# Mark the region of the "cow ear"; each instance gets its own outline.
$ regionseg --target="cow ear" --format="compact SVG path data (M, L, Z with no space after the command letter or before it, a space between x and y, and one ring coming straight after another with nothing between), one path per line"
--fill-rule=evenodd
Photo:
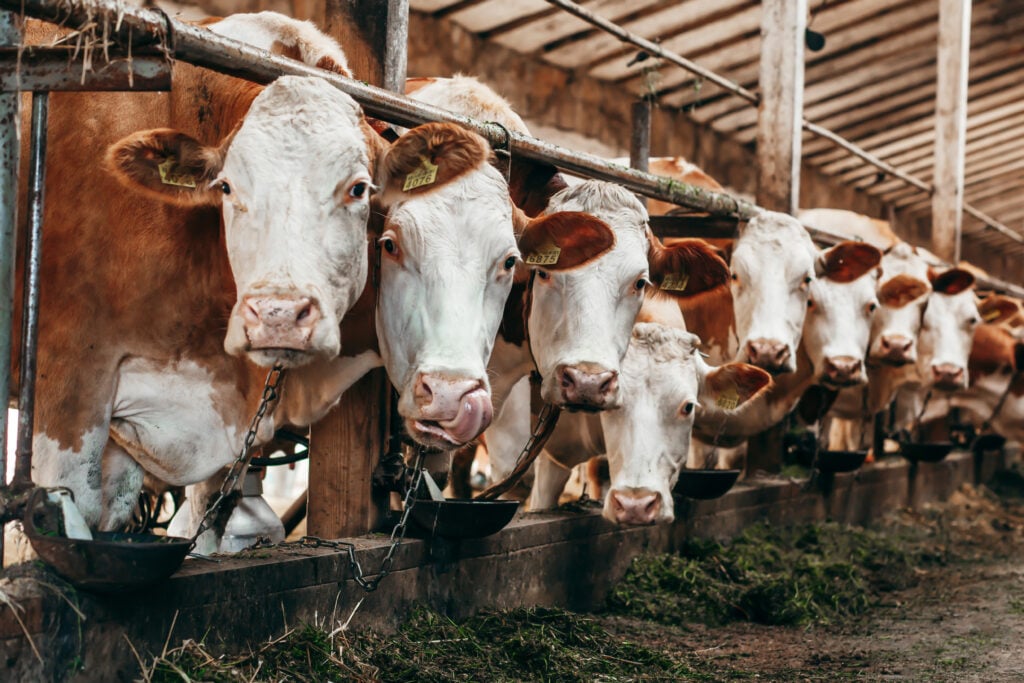
M611 250L616 242L614 231L603 221L589 214L565 211L546 215L529 221L522 227L518 245L525 264L551 271L561 271L573 269L589 263Z
M882 252L877 248L864 242L844 241L824 251L819 257L819 263L816 271L818 275L839 283L847 283L855 281L878 266L882 257Z
M708 372L704 380L701 393L706 402L709 398L719 409L730 411L759 396L772 386L772 378L768 372L760 368L744 363L732 362Z
M429 123L411 129L395 141L379 161L377 172L378 185L384 189L381 198L382 203L386 206L414 195L429 193L488 163L491 153L487 142L480 136L455 124L445 123Z
M878 295L879 302L883 305L890 308L900 308L921 297L926 295L930 290L929 284L915 277L905 274L899 274L888 280L879 288Z
M207 147L190 136L171 129L155 129L134 133L111 145L107 150L106 161L107 168L126 185L162 201L185 206L218 205L221 201L222 192L209 186L221 171L223 164L222 148Z
M729 281L729 267L713 246L700 239L680 239L666 246L649 231L648 235L649 245L648 259L651 279L660 291L677 298L686 298L727 286Z
M997 324L1004 322L1020 312L1020 307L1016 300L1010 298L1002 295L991 295L978 302L978 307L982 320L987 323Z
M961 268L953 267L941 272L929 268L929 277L934 291L940 293L948 295L956 295L973 287L975 280L975 276L971 273Z

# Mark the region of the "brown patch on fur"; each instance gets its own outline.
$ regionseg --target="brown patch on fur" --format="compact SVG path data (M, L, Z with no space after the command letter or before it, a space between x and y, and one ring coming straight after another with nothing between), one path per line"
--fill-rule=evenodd
M883 284L878 293L878 299L882 305L891 308L900 308L925 295L930 291L930 286L923 281L906 274L901 274L892 278Z
M968 367L969 377L972 384L983 376L996 375L1008 368L1012 369L1017 367L1015 355L1017 340L1008 332L995 324L981 324L975 329L968 361Z
M566 188L567 183L557 169L553 165L516 158L511 161L509 180L510 195L514 204L530 217L537 216L543 212L552 196L559 191Z
M838 391L819 385L812 385L802 394L796 409L801 420L808 425L816 424L828 411L838 396Z
M385 188L383 200L387 205L403 196L428 193L467 174L488 161L491 153L488 144L482 137L455 124L443 123L428 123L410 130L393 144L384 157L380 169L384 180L378 184ZM438 167L435 182L405 191L403 187L407 176L421 167L424 158Z
M733 362L724 365L708 374L707 381L709 387L715 395L733 391L738 394L739 406L769 390L773 384L772 376L765 370L745 363Z
M685 158L679 156L668 158L656 158L649 161L649 173L674 179L680 182L713 191L724 191L723 187L713 178L700 169L695 167L690 168L684 173L679 172L679 164L689 164ZM648 211L650 215L666 215L680 208L679 206L658 200L648 198Z
M987 323L996 324L1000 324L1013 318L1021 312L1020 304L1018 300L1002 295L993 294L985 298L978 302L978 307L982 320Z
M842 283L847 283L855 281L879 265L883 254L879 249L869 244L862 242L846 241L839 244L825 251L823 255L825 265L823 276L835 282Z
M300 48L294 44L287 44L280 41L274 41L269 52L297 61L302 61L302 56ZM318 61L317 67L320 66ZM329 61L333 63L333 59ZM324 59L329 59L325 57Z
M350 78L352 77L351 71L336 62L333 58L328 55L323 55L317 62L315 66L320 69L338 74Z
M573 269L585 265L611 250L615 244L615 234L607 224L592 215L579 212L559 212L531 220L523 231L519 241L519 248L525 259L552 244L560 249L557 263L549 266L543 266L545 270L561 271Z
M954 267L944 271L938 272L929 267L929 277L934 291L947 295L955 295L972 288L975 282L975 278L973 274L960 268Z
M727 286L695 296L677 300L688 330L698 335L705 347L718 346L727 346L734 322L734 305L731 291Z
M195 23L195 25L203 27L207 27L218 23L222 21L224 17L207 17L202 19Z
M192 137L171 129L155 129L135 133L110 146L107 150L105 161L107 168L125 185L158 200L185 206L214 205L220 202L219 191L207 187L219 172L223 163L223 148L206 147ZM195 184L194 188L164 183L161 178L159 166L173 158L173 175L191 178Z
M527 282L515 282L504 306L503 315L499 328L499 334L506 342L519 346L526 342L527 316L526 304Z
M437 81L438 79L434 77L416 77L412 78L407 78L405 85L405 94L409 95Z
M648 257L651 279L660 288L667 277L676 276L689 278L683 291L660 289L662 293L678 298L686 298L728 286L729 279L729 267L713 246L701 239L694 238L674 240L670 246L665 246L652 234L648 232L649 246Z

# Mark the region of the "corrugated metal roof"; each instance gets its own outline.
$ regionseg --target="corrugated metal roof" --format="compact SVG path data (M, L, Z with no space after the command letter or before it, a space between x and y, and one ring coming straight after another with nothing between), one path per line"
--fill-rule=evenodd
M810 0L810 28L826 37L824 50L806 52L805 116L906 172L931 183L933 159L938 3L933 0ZM701 83L676 66L632 62L638 50L541 0L410 0L411 9L449 18L484 38L563 67L621 85L631 92L655 91L662 106L685 108L693 119L743 143L754 142L757 109L713 84ZM1019 0L981 0L972 5L965 199L1018 233L1024 233L1024 38L1024 3ZM581 2L587 9L757 92L761 3L750 0L593 0ZM825 140L806 133L803 148L804 160L842 183L851 184L914 217L930 214L930 198L898 179L888 178L874 167ZM963 231L974 239L1015 244L994 232L983 233L980 221L965 215Z

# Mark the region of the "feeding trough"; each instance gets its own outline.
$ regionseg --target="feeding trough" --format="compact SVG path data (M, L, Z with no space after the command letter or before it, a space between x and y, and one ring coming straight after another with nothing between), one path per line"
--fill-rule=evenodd
M44 489L37 489L29 501L24 521L25 532L38 555L60 575L78 588L102 592L117 592L134 590L167 578L180 567L191 548L191 541L183 538L115 532L92 532L92 540L69 538L65 535L64 519L60 506L47 501Z
M976 452L981 453L981 452L998 450L1002 449L1006 442L1006 438L998 434L992 433L988 433L976 437L971 444L971 449Z
M953 449L955 445L951 442L933 442L915 443L903 441L900 445L900 452L903 457L912 462L928 462L933 463L942 461Z
M675 491L683 496L689 498L706 500L720 497L730 490L737 480L741 471L737 469L721 470L688 469L684 468L680 473Z
M509 500L481 501L469 499L453 499L439 500L420 499L415 501L411 513L411 517L419 527L433 535L449 538L479 538L491 535L503 529L513 518L519 506L519 501Z
M867 456L868 450L823 450L818 452L815 462L815 466L818 471L825 473L843 473L855 471L862 466Z

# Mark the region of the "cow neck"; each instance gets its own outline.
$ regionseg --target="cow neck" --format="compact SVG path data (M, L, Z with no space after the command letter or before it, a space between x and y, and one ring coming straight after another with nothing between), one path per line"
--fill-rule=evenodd
M697 335L701 340L703 348L709 352L713 360L719 364L730 360L729 346L731 338L735 335L734 312L732 293L727 287L679 300L679 304L687 329Z

